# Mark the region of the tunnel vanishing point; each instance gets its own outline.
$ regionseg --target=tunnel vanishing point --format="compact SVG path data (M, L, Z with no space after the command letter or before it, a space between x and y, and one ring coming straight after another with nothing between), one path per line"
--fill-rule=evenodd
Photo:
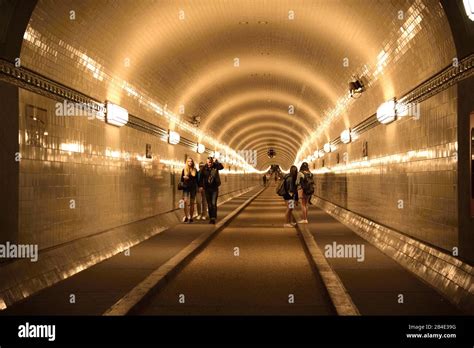
M474 2L470 0L271 0L149 0L16 0L0 1L0 219L0 315L247 315L457 315L474 314Z

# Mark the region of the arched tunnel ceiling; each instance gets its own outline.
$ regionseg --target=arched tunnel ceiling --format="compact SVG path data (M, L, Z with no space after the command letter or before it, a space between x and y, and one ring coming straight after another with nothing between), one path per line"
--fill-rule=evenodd
M355 70L377 57L389 34L401 28L396 21L397 11L407 11L414 1L385 1L287 0L269 1L247 0L218 1L214 0L106 1L87 0L81 1L62 1L40 0L30 22L30 28L40 28L43 41L59 39L91 57L111 76L121 78L142 89L176 113L183 104L186 117L197 115L201 117L201 130L213 134L236 150L258 150L258 168L277 162L285 168L293 163L299 147L320 122L324 113L335 105L340 97L347 93L347 84ZM64 74L54 77L64 83L80 89L89 81L84 77ZM103 86L104 93L100 98L120 101L126 98L125 92ZM23 60L27 66L48 76L53 74L29 55ZM277 149L277 157L271 161L266 157L266 151L271 146ZM67 57L56 56L57 65L67 64ZM343 58L349 58L349 68L343 64ZM295 107L294 115L288 112L290 105ZM70 11L75 11L75 20L70 19ZM432 6L439 6L436 0Z

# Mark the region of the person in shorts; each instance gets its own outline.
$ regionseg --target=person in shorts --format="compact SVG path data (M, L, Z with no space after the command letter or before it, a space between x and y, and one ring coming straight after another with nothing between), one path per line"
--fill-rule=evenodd
M195 168L194 160L191 158L187 158L185 167L182 171L181 177L181 181L183 189L184 211L185 216L183 222L193 223L194 208L194 204L196 196L197 190L197 171Z

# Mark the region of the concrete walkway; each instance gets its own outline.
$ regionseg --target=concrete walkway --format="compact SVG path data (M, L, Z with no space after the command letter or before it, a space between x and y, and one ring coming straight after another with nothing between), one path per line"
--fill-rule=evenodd
M283 227L285 206L283 200L275 194L273 185L258 197L246 208L173 278L160 290L142 305L138 313L146 315L335 315L334 309L319 275L312 270L296 229ZM340 278L362 315L462 315L459 310L431 287L326 213L314 206L310 206L309 229L324 255L326 245L346 245L351 244L364 246L364 259L359 263L356 258L327 258L328 262ZM100 315L152 272L162 265L200 235L212 228L207 222L178 225L130 249L130 256L119 254L34 295L24 301L2 311L0 315ZM224 217L246 200L255 190L233 199L219 207L219 217ZM75 294L76 304L70 304L70 294ZM404 302L399 303L401 294Z
M232 221L229 226L222 231L156 295L142 305L142 310L138 313L146 315L334 315L335 312L321 279L311 269L301 241L294 228L283 228L285 205L283 199L275 197L274 187L270 187L259 196Z
M131 248L129 256L120 253L61 282L43 290L1 312L0 315L100 315L128 292L138 283L180 251L200 235L213 227L206 220L189 224L180 224L153 237ZM248 194L254 193L259 190L255 190L243 195L236 197L218 207L218 217L222 218L228 214L245 201ZM75 294L76 304L70 304L70 294Z
M429 285L353 232L347 227L315 206L309 206L309 228L318 245L324 254L326 245L346 245L350 244L357 245L364 245L364 262L358 262L356 258L327 258L329 263L340 278L362 315L462 315L462 313L444 297L436 291ZM398 295L403 295L403 303L398 302L401 297Z

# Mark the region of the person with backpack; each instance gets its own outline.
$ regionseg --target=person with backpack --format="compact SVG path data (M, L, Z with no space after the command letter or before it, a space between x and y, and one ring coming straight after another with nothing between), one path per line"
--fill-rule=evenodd
M290 169L289 173L285 175L279 184L277 188L277 194L283 197L286 203L285 221L284 228L290 228L294 227L297 223L292 222L292 211L296 203L297 197L296 199L297 192L296 185L297 173L298 175L297 167L293 165Z
M205 193L208 209L210 220L209 224L215 224L217 217L217 206L218 192L221 182L219 174L219 170L221 170L224 168L222 164L212 157L208 157L206 164L204 167L200 176L200 182L198 185L203 188Z
M314 192L314 182L313 175L309 169L309 166L307 162L303 162L297 175L296 184L298 192L298 197L301 198L302 211L303 219L297 222L303 224L308 224L308 205L311 199L311 197Z
M193 223L194 205L197 189L197 173L194 162L192 158L188 158L185 167L182 171L179 188L183 190L184 210L185 216L183 222Z
M196 220L206 220L208 215L208 210L206 198L204 188L201 180L201 176L203 172L205 165L202 161L199 164L198 178L197 176L198 186L198 191L196 197L197 210L198 216L197 214Z

